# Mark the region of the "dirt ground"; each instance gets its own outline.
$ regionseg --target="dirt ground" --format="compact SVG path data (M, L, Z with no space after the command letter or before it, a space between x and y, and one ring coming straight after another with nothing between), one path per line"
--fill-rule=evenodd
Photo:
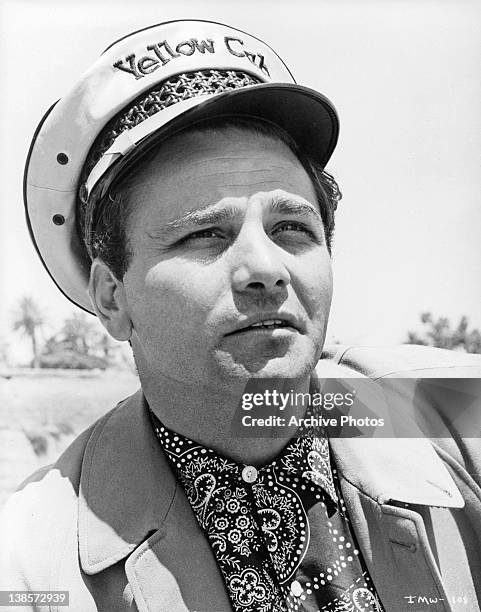
M116 403L134 392L139 386L138 378L130 371L84 372L63 371L23 371L1 372L0 377L0 505L28 475L42 466L53 462L76 436L104 413L114 407Z

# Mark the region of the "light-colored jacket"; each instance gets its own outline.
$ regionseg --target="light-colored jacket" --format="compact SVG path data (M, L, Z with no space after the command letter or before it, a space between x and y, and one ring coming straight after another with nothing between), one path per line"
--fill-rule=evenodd
M199 528L181 486L176 481L153 434L141 390L112 410L76 439L54 465L32 476L7 502L1 522L0 549L0 590L69 590L70 607L57 609L78 612L139 610L152 612L231 611L224 583L207 540ZM419 437L370 439L340 438L331 440L331 450L339 472L343 494L364 560L387 612L402 612L412 610L478 612L481 583L481 454L479 437L468 440L443 439L428 441L420 431L432 426L438 412L420 417L411 414L408 400L405 418L417 423ZM481 358L432 349L405 346L392 349L347 348L326 352L318 374L333 377L366 375L378 380L383 377L481 377ZM56 606L37 608L33 605L27 610L57 610Z

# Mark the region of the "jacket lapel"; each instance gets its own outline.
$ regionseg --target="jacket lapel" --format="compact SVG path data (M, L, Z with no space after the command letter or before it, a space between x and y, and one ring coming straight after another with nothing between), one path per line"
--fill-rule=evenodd
M375 438L371 439L361 438L331 438L330 444L337 468L344 478L369 497L380 504L387 503L390 499L400 503L453 508L463 508L464 501L453 480L434 450L430 442L419 433L419 438Z
M335 465L338 471L346 507L362 554L385 609L396 611L428 607L437 612L452 612L453 593L446 593L437 563L432 552L422 515L428 516L430 507L440 507L448 514L450 509L463 508L464 501L452 478L429 441L411 418L409 401L403 414L404 424L410 436L405 438L387 437L330 437L330 446ZM351 378L360 374L344 367L321 361L316 373L319 378ZM450 571L456 572L456 568L451 566Z
M367 439L359 438L332 438L330 442L334 460L338 470L346 506L362 554L385 609L394 611L429 607L437 612L451 612L452 593L447 593L429 541L422 515L428 515L430 506L442 507L448 516L449 509L463 508L464 501L449 473L435 452L430 442L419 433L419 437L402 439L390 438ZM452 566L449 571L457 571Z
M345 502L361 553L385 610L400 612L404 610L421 610L428 609L437 612L452 612L451 601L451 594L446 591L429 543L422 517L417 511L389 504L379 504L363 493L346 480L341 477L341 485Z
M126 572L139 610L143 611L228 610L230 606L222 578L208 543L196 521L184 493L177 483L155 437L141 390L100 420L93 432L86 449L82 470L79 499L79 550L81 566L85 573L94 575L127 557Z
M199 528L183 491L179 486L174 498L171 509L162 529L141 545L129 558L126 565L127 574L140 610L151 610L168 612L190 610L198 612L225 612L231 608L221 575L207 539ZM145 608L139 606L139 602L145 603ZM160 591L163 595L159 601Z
M362 554L385 609L389 610L420 609L425 605L438 612L451 612L450 595L445 591L439 569L434 558L421 514L422 508L428 513L430 506L441 506L447 514L450 508L462 508L464 502L455 484L428 441L420 437L416 439L333 439L329 442L339 474L345 503ZM416 512L406 506L415 504Z

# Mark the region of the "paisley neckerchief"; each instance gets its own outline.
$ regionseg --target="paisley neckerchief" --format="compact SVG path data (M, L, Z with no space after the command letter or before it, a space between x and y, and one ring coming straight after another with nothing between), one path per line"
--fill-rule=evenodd
M378 612L383 610L353 542L344 506L333 477L328 442L325 437L301 437L293 439L273 462L260 468L239 464L165 427L152 412L155 432L166 455L183 487L200 526L206 535L223 576L235 612L275 612L328 610L332 612Z

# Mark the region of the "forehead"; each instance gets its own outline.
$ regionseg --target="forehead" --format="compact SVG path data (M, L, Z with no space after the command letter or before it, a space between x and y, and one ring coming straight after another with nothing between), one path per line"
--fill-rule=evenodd
M168 221L190 211L218 203L226 199L233 199L241 204L256 193L282 190L290 194L299 196L315 205L315 191L311 180L299 160L287 145L277 137L240 128L225 127L220 129L192 130L176 135L164 143L141 164L131 178L127 187L129 201L133 206L133 213Z

